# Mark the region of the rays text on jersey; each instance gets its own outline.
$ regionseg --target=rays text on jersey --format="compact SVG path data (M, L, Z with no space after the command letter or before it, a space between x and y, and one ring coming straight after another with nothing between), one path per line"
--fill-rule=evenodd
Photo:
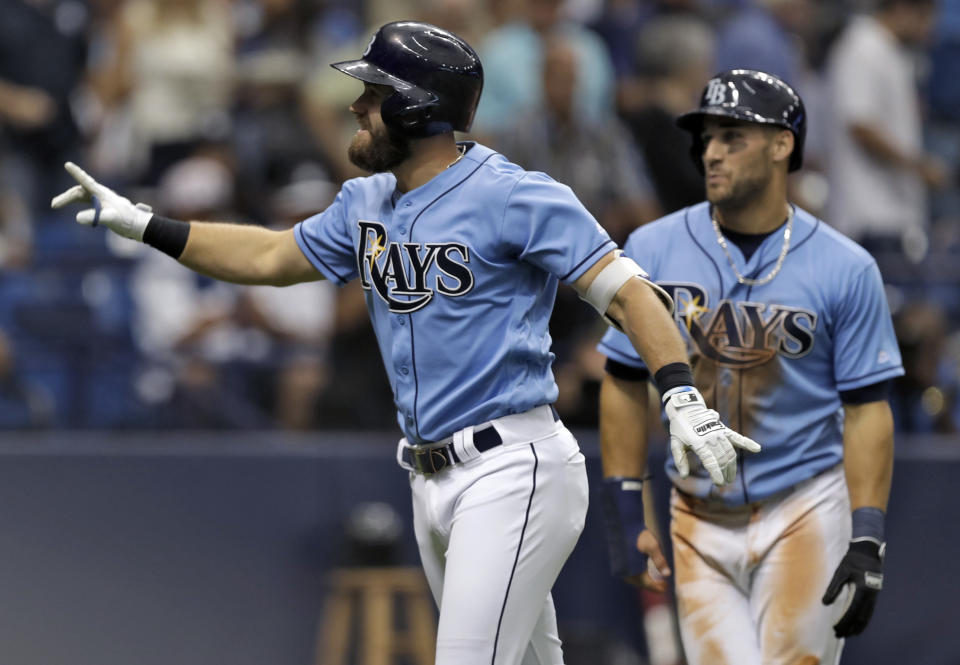
M813 348L818 315L810 310L779 304L722 299L715 307L710 307L708 292L701 286L690 283L675 284L659 283L671 296L677 304L675 315L700 354L715 361L718 365L733 368L748 368L764 364L778 354L790 358L799 358L808 354Z
M410 313L423 308L431 301L436 293L454 297L468 293L474 285L474 277L469 267L469 251L465 244L452 242L440 243L388 242L385 226L378 222L358 220L360 236L357 254L358 267L362 289L375 291L379 297L387 303L391 312L400 313ZM432 279L428 281L428 272L436 266Z

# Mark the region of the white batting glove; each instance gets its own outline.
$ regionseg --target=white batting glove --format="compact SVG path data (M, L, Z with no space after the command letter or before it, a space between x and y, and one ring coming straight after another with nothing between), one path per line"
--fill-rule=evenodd
M688 476L690 470L687 449L692 449L716 486L731 482L735 478L737 465L736 447L755 453L761 451L761 446L752 440L726 427L721 421L717 412L707 408L702 396L696 388L691 386L676 389L667 393L664 402L669 424L671 453L681 478Z
M82 210L75 215L77 223L89 226L96 226L102 224L119 235L139 241L143 239L144 231L153 214L151 207L142 203L134 203L105 186L99 183L79 167L71 162L65 162L65 169L79 184L72 187L52 200L51 207L57 209L73 203L92 203L93 207Z

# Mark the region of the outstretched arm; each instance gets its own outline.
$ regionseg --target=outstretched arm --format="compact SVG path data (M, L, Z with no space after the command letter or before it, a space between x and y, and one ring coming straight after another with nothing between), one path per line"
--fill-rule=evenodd
M191 269L220 280L245 284L288 285L300 282L318 280L324 278L304 256L295 240L293 230L275 231L252 225L178 221L155 215L148 205L136 204L98 182L77 166L69 162L64 166L78 184L52 200L52 208L59 208L75 203L88 203L93 206L82 210L75 216L78 223L91 226L104 225L119 235L149 244L172 256Z
M707 408L702 396L693 384L692 372L687 361L686 348L672 315L672 303L666 293L652 282L635 262L612 251L603 257L573 284L578 292L612 324L625 333L653 375L661 396L670 425L670 446L679 473L684 477L689 473L688 448L694 451L715 484L720 485L732 482L736 473L736 447L757 453L761 448L756 442L729 429L721 422L717 413Z
M293 230L274 231L259 226L202 222L190 224L189 235L183 251L178 260L184 265L198 272L220 280L238 283L284 286L307 281L314 281L324 278L305 257L296 242Z

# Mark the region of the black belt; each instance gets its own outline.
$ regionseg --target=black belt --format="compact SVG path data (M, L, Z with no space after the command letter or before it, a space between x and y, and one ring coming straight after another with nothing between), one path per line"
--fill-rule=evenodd
M415 472L427 475L431 475L439 472L449 466L460 463L460 460L454 449L452 442L442 446L430 447L424 446L404 448L402 455L404 463L410 466ZM473 444L477 451L481 453L503 444L502 438L494 427L491 426L473 433Z
M447 467L460 463L461 461L455 451L452 441L444 445L432 447L428 445L411 447L404 447L402 454L403 462L411 467L415 472L427 475L438 473ZM478 452L482 453L503 444L503 439L492 425L483 429L475 430L473 434L473 444ZM554 407L550 405L554 421L559 421L559 415Z

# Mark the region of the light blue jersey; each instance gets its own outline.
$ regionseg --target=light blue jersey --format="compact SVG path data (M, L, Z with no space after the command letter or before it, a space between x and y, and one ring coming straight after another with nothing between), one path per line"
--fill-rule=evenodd
M399 425L411 444L440 440L461 428L556 401L559 392L553 377L548 326L559 280L570 284L616 245L569 189L541 173L525 171L483 145L471 144L463 159L422 186L392 200L397 180L389 173L347 181L329 209L298 224L294 234L303 253L325 277L341 285L359 277L397 406Z
M681 480L671 458L667 464L668 475L681 490L698 497L716 497L733 506L769 497L842 461L842 412L839 392L862 387L904 374L879 270L871 256L856 244L802 209L796 209L790 249L781 270L770 283L753 287L739 284L711 226L708 203L701 203L639 228L631 236L623 249L675 298L675 319L687 342L697 387L726 424L764 446L760 454L740 456L737 481L721 488L714 485L692 455L691 476ZM755 280L770 273L782 249L783 232L770 234L747 262L734 243L727 245L741 275ZM607 357L631 367L644 365L624 334L610 329L598 347Z

